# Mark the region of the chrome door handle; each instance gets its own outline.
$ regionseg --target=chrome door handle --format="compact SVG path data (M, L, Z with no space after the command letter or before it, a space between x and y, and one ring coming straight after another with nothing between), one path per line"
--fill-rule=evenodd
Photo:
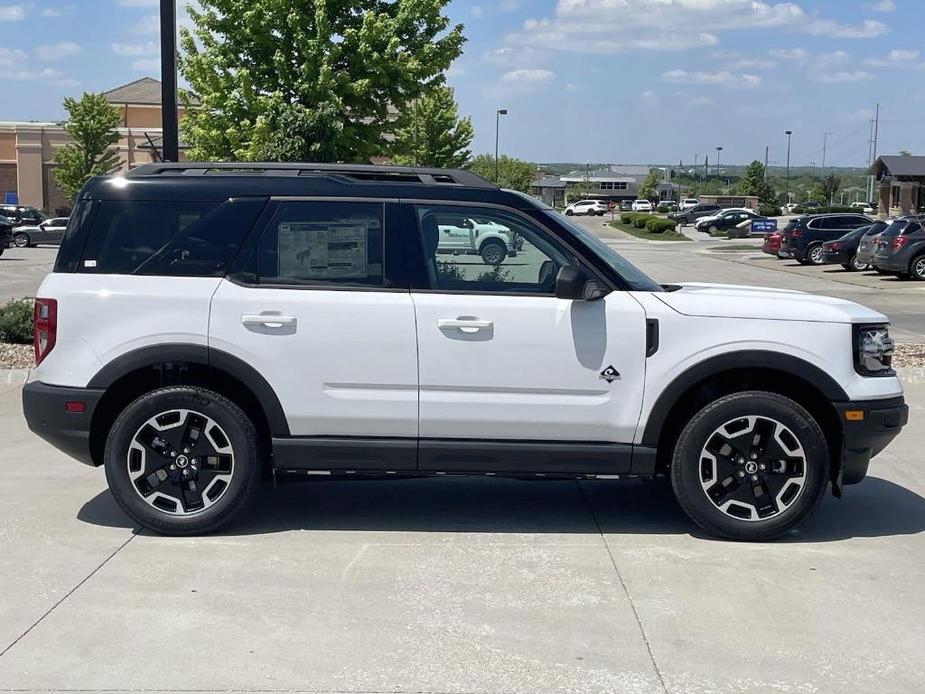
M297 317L271 314L245 314L241 316L241 324L247 326L262 326L272 328L277 328L296 325L297 321Z
M468 334L473 334L482 331L487 331L493 328L493 321L469 319L438 319L437 324L439 329L456 329Z

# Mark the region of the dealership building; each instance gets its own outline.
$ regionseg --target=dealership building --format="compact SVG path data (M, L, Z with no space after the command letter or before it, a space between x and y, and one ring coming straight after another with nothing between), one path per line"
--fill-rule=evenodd
M62 122L0 122L0 198L4 203L33 206L54 214L63 213L70 208L70 204L56 184L52 173L55 166L54 159L56 150L70 142ZM120 154L121 170L126 171L136 166L153 161L161 139L161 83L149 76L104 92L104 96L120 113L119 140L115 146Z

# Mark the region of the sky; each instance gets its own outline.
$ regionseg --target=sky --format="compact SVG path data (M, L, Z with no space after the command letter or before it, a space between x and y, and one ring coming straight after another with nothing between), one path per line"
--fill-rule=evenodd
M713 161L721 145L721 163L743 163L762 158L768 145L770 164L785 165L787 140L784 130L792 130L791 165L821 164L827 136L826 162L832 166L861 166L867 164L870 123L876 103L880 103L879 153L925 153L925 133L919 113L925 104L925 43L917 29L925 24L925 0L451 0L445 10L454 23L464 24L467 43L447 75L463 115L471 116L475 128L474 153L494 152L496 109L509 109L500 126L500 152L537 162L686 163ZM146 75L159 77L157 0L0 0L0 120L61 120L63 97L108 89Z

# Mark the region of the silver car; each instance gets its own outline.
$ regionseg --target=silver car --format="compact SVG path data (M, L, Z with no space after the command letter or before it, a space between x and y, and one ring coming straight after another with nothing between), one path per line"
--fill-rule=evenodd
M12 244L18 248L25 248L41 244L61 244L68 221L68 217L58 217L45 220L37 225L20 226L13 229Z

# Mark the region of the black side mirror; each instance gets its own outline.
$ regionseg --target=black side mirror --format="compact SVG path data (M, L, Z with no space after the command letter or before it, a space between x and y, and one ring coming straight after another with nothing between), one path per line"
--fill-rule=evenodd
M556 276L555 293L556 297L561 299L591 301L599 299L610 293L610 289L580 266L574 265L568 265L561 268Z

